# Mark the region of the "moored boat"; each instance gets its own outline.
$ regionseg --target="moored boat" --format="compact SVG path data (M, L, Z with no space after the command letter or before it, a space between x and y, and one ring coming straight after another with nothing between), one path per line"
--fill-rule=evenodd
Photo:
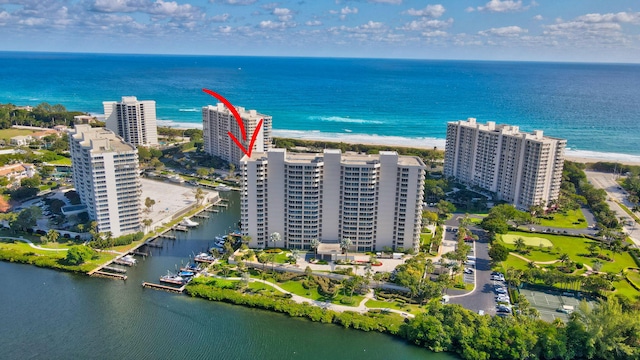
M184 218L179 224L179 225L189 227L195 227L199 225L200 224L196 222L191 220L190 218Z

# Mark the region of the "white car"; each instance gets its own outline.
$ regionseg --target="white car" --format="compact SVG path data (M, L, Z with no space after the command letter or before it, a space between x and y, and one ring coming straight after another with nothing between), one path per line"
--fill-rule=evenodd
M505 280L504 276L500 275L493 275L491 279L495 281L505 281Z
M494 290L499 294L507 294L507 290L505 288L501 287L498 287Z
M465 274L473 274L473 269L470 268L466 268L463 270Z

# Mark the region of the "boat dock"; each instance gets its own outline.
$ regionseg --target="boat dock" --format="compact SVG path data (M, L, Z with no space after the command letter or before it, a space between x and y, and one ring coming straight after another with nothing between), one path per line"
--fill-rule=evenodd
M155 242L147 242L145 245L149 247L156 248L162 248L162 245Z
M90 275L95 277L99 277L115 279L126 280L127 276L125 275L113 273L105 272L97 270L97 271L92 272Z
M210 208L206 208L205 211L213 213L219 213L219 210L217 209L211 208L213 207L208 207Z
M174 235L170 235L166 233L164 233L160 235L157 236L159 237L172 240L176 240L178 238Z
M134 255L142 256L145 257L149 255L149 253L137 251L131 251L130 253Z
M101 269L110 271L112 272L121 273L125 273L128 271L125 269L119 268L107 266L105 266Z
M216 203L215 206L226 208L228 207L228 204L227 203L219 202L220 203Z
M135 265L131 262L125 261L118 258L112 261L112 263L120 265L128 266L132 266Z
M209 219L209 216L205 214L199 213L193 216L194 217L202 219Z
M143 282L142 285L143 288L149 288L157 290L162 290L175 293L181 293L184 291L185 285L179 288L158 284L146 282Z
M188 229L186 226L179 225L175 225L173 228L174 230L181 231L185 232L189 230Z

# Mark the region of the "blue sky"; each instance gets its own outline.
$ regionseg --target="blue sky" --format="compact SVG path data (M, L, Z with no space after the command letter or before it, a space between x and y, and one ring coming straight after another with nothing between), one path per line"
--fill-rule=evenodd
M231 0L0 0L0 50L124 53L300 56L505 60L611 62L640 62L640 2L624 0L459 0L437 1L399 0L295 0L289 1Z

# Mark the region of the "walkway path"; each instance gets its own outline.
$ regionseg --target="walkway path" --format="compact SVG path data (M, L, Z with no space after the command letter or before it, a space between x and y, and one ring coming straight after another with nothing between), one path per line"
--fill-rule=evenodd
M23 238L7 237L0 237L0 239L6 239L24 242L27 243L33 248L46 251L66 251L69 249L65 248L58 249L44 248L39 246L34 244L34 243L29 240Z
M349 306L336 304L326 301L313 300L290 292L273 283L266 280L250 278L249 282L258 282L263 283L285 294L291 294L291 299L298 303L306 303L326 309L338 312L351 311L361 313L365 313L369 311L365 304L369 300L373 298L374 294L373 290L371 290L367 293L362 301L356 306ZM387 311L400 314L406 317L412 318L416 316L405 312L393 309L384 309ZM210 274L209 276L212 277L229 280L243 280L241 277L222 277Z
M541 262L543 261L532 261L529 259L525 257L513 252L509 252L509 254L528 262L529 263L534 262L532 263L538 267L540 266L538 265L547 265L557 263L562 261L560 260L556 260ZM583 264L584 267L589 271L593 271L593 270L589 265Z

